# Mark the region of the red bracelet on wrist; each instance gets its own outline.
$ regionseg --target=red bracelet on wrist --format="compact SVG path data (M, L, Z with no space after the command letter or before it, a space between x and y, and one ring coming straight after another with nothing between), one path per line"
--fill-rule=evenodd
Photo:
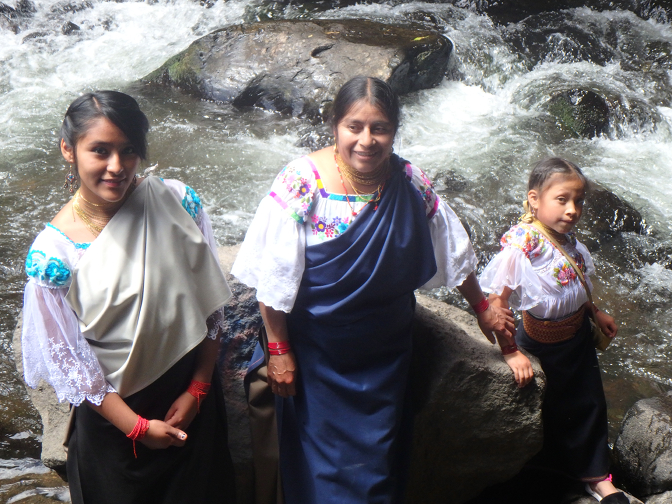
M471 306L475 313L477 315L486 311L489 307L489 302L488 300L485 296L479 303L472 305Z
M133 441L133 449L135 458L137 459L137 455L135 441L144 438L149 428L149 421L139 415L133 430L126 436Z
M268 350L270 355L282 355L287 353L291 350L291 346L289 341L283 341L279 342L268 342Z
M501 351L502 355L508 355L514 353L518 351L518 347L515 343L514 344L508 345L501 347Z
M211 387L211 384L192 380L187 390L187 392L197 399L197 412L201 413L200 412L200 403L201 397L206 397Z

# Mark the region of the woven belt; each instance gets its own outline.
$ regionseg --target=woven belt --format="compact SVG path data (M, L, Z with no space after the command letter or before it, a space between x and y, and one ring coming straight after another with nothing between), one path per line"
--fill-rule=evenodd
M582 306L577 312L563 319L557 320L544 320L536 318L528 313L527 311L523 311L523 322L525 331L532 339L541 343L557 343L571 339L576 334L583 324L585 312L585 306Z

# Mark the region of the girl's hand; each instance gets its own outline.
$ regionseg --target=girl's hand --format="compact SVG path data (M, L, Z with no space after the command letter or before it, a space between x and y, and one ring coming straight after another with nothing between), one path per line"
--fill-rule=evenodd
M491 303L487 310L477 315L478 324L482 332L491 343L495 344L495 339L493 331L499 336L507 338L513 338L515 328L513 314L509 309L496 306Z
M617 337L618 328L613 317L602 311L596 311L595 316L596 322L604 334L611 338Z
M186 430L197 414L198 408L198 404L197 399L185 390L173 403L165 416L164 421L169 425L178 429Z
M144 437L138 441L142 443L150 449L164 449L170 446L176 446L180 447L184 445L187 438L187 434L181 430L171 426L160 420L149 420L150 425Z
M522 388L532 381L534 374L531 363L527 357L520 351L515 352L504 356L504 359L512 370L517 384L519 388Z
M295 383L296 373L296 362L293 352L289 351L288 353L280 355L271 355L269 359L267 374L267 380L273 393L285 398L296 395Z

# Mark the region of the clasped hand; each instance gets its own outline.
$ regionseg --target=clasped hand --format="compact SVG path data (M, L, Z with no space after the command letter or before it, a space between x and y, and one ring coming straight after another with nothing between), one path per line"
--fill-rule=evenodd
M292 351L281 355L271 355L269 361L267 369L267 381L270 386L273 393L285 398L296 395L295 381L296 377L296 363L294 355Z
M499 336L509 339L513 337L515 328L513 314L512 310L491 305L485 310L477 315L478 324L481 330L488 340L494 344L496 341L493 332Z

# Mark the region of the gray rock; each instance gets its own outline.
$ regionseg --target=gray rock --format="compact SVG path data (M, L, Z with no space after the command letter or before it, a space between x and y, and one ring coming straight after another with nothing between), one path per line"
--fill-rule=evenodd
M537 360L532 358L536 379L522 390L517 388L511 370L503 359L498 346L492 346L482 334L473 316L454 307L422 295L418 295L414 341L413 389L420 402L414 428L414 450L409 488L409 502L445 502L449 494L451 503L460 503L476 496L489 485L505 481L517 474L523 466L542 446L541 404L545 387L545 378Z
M216 31L194 42L187 50L172 58L145 79L151 82L175 85L203 98L224 102L232 102L237 106L253 106L298 116L323 119L337 90L350 78L357 75L370 75L386 80L400 94L437 85L443 78L452 46L448 39L436 31L404 28L366 21L350 20L285 20L233 26Z
M640 400L627 411L614 447L621 477L629 489L639 495L653 495L672 490L672 397L668 396Z
M480 332L473 316L456 308L419 294L414 335L415 346L413 387L417 412L409 496L409 502L445 502L445 496L450 494L452 503L458 504L478 494L487 486L511 478L542 445L542 431L540 412L545 380L537 361L533 359L536 381L521 391L516 386L512 374L497 348L491 346ZM256 341L256 334L261 323L254 291L227 275L234 295L226 309L226 334L219 359L227 406L230 450L236 467L238 503L253 503L253 477L249 428L243 384L243 378ZM65 462L65 454L60 444L64 436L68 412L67 405L58 405L53 390L46 386L37 390L27 389L41 416L44 427L43 460L52 467ZM229 271L239 247L221 247L218 254L224 271ZM20 325L15 334L16 363L20 363Z
M654 495L650 497L646 500L646 504L668 504L672 503L672 491L668 491L661 494Z
M41 460L44 465L56 471L61 475L65 475L65 467L66 455L63 443L65 439L70 413L70 403L59 403L53 388L41 379L37 388L33 389L26 386L28 396L40 415L43 427ZM13 336L14 359L18 373L23 379L23 367L21 343L22 316L19 320Z

